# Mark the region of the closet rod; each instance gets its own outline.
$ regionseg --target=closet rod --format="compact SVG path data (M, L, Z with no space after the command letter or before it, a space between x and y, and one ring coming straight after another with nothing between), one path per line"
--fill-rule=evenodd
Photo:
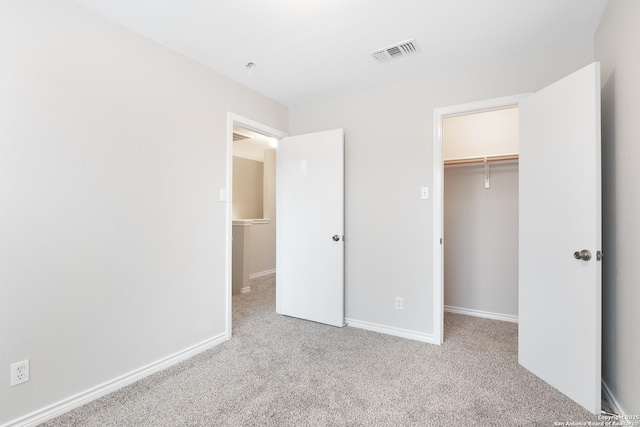
M450 165L477 163L492 162L499 161L518 160L520 156L516 155L505 155L503 156L490 156L473 158L445 160L444 163L445 166Z

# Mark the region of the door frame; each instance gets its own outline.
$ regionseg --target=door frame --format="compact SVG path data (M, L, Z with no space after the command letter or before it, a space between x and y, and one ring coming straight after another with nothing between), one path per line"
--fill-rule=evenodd
M441 346L444 340L444 244L443 240L444 230L444 171L443 148L443 121L445 117L495 110L518 106L520 100L530 95L532 93L525 93L515 95L444 107L434 109L433 116L433 247L433 284L434 288L433 299L433 342Z
M233 130L234 126L240 126L244 128L269 137L280 139L290 135L286 132L270 127L261 123L228 111L227 116L227 130L226 139L227 143L226 154L226 185L221 190L226 191L226 199L225 240L226 238L225 257L226 321L226 339L230 340L232 336L232 222L233 180Z

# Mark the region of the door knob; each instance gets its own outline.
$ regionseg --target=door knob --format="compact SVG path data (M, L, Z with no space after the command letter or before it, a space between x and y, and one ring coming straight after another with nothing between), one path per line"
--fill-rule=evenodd
M340 236L339 235L335 235L332 237L333 241L337 241L336 242L340 240Z
M583 250L574 252L574 258L578 259L579 260L588 261L590 260L592 256L590 251L585 249Z

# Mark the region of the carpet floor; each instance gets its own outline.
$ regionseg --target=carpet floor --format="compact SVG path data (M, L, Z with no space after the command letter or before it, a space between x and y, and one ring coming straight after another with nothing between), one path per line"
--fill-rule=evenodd
M437 346L353 328L336 328L275 314L275 276L252 280L250 293L233 296L233 336L232 340L45 423L44 426L438 426L553 426L555 422L598 422L597 418L517 364L517 324L446 313L445 321L445 344Z

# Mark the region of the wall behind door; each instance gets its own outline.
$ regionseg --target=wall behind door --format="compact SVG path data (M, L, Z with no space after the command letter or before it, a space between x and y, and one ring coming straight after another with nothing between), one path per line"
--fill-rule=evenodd
M596 60L601 61L602 98L602 169L603 245L605 256L603 263L603 378L618 402L619 408L629 414L640 414L640 364L637 356L640 352L640 337L637 327L640 322L639 300L640 252L640 200L637 196L640 171L638 167L640 131L638 119L640 115L640 58L637 47L637 41L640 37L638 22L640 15L640 2L633 0L611 0L608 5L594 39Z

